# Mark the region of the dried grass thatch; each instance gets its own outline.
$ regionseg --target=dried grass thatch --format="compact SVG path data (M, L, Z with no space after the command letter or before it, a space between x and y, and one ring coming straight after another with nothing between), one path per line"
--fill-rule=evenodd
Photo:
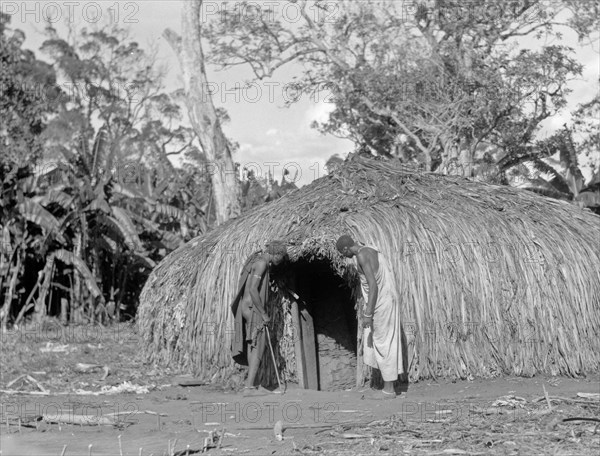
M433 174L405 170L390 162L356 157L332 174L271 203L262 206L189 243L168 256L151 274L140 297L139 326L144 342L142 348L150 361L183 369L217 381L231 374L233 365L229 349L234 319L229 306L234 294L239 271L247 256L275 237L289 241L292 262L300 258L328 258L335 273L356 284L356 270L336 253L334 243L338 236L347 232L364 244L377 247L394 259L392 266L408 344L408 372L411 379L444 376L487 376L502 372L527 376L539 372L574 375L597 371L600 366L600 218L566 202L549 199L522 190Z

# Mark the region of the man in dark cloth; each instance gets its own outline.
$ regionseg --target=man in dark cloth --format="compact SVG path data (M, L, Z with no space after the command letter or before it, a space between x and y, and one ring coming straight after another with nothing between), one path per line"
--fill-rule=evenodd
M336 246L339 252L349 258L355 257L360 277L362 291L365 302L363 313L364 334L363 339L363 359L365 364L380 370L385 385L382 390L370 394L370 399L387 399L396 397L394 384L398 379L398 375L403 373L403 367L400 311L393 287L394 280L389 260L379 251L373 248L359 245L348 235L343 235L338 239Z
M271 319L264 310L267 303L270 284L270 272L272 265L279 266L287 257L287 249L284 243L280 241L273 241L267 245L266 251L254 252L246 262L242 270L239 281L237 294L231 306L235 319L235 332L232 344L232 357L237 364L249 366L244 392L244 396L261 394L256 383L256 379L260 365L266 346L266 333L265 328Z

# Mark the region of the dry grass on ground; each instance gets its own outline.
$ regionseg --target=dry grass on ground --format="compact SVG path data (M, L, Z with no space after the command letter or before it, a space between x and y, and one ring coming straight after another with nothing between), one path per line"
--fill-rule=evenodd
M228 436L221 449L211 448L204 454L287 455L331 454L484 455L587 455L600 453L600 427L597 421L562 421L571 418L600 418L600 387L597 377L578 380L555 377L537 379L510 378L455 382L421 382L409 385L409 391L392 403L382 404L360 399L360 392L311 392L292 390L282 397L262 399L299 403L307 418L313 416L309 406L315 401L338 404L334 423L301 422L288 427L281 442L274 438L271 421L256 423L226 422ZM2 456L25 454L25 445L35 444L38 450L28 454L60 455L64 445L69 444L65 456L87 454L88 443L94 441L95 454L120 454L116 436L122 435L123 455L138 455L141 446L144 456L168 454L167 447L179 439L173 454L187 448L200 449L210 427L204 422L190 420L190 413L197 413L199 403L245 403L231 388L213 387L184 388L177 386L161 386L172 382L175 374L167 369L159 370L142 363L135 326L123 324L113 328L65 327L48 321L41 327L32 326L2 334L0 390L20 389L31 393L39 390L34 383L18 382L9 387L10 382L24 374L30 374L49 394L43 397L0 393L3 445ZM110 426L91 427L46 425L39 428L23 428L20 435L11 416L10 427L6 427L5 404L32 400L45 402L94 401L101 404L104 399L133 403L141 410L148 409L165 414L160 431L156 429L156 416L138 415L137 423L114 428ZM125 384L148 389L146 394L123 393L116 396L62 396L58 394L83 390L95 392ZM78 362L109 367L109 375L103 380L104 371L101 367L86 373L78 370ZM361 415L342 413L343 409L360 409ZM547 388L549 401L545 398L542 385ZM578 397L577 392L593 394Z

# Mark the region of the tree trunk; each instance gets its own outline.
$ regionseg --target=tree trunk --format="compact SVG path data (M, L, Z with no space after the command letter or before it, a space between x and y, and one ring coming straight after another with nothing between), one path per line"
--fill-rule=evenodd
M75 323L81 323L83 320L83 305L81 297L81 281L78 273L76 272L75 267L72 267L72 284L73 296L71 302L71 310L75 312ZM74 247L74 255L81 258L83 248L82 243L82 234L78 231L75 236Z
M220 224L241 213L239 198L240 192L234 164L228 142L222 130L212 99L210 87L206 76L201 39L202 26L200 13L202 5L202 0L185 0L183 5L182 22L182 38L169 29L164 31L164 36L176 53L180 63L186 96L186 102L190 121L198 137L202 149L208 160L210 166L207 170L210 174L217 221Z
M16 254L17 262L15 266L12 270L12 275L9 284L7 292L6 300L1 312L2 316L2 328L4 332L6 332L12 308L12 303L19 273L21 272L21 250Z
M35 306L34 310L35 318L37 323L41 323L46 315L46 298L51 285L54 268L55 257L52 254L47 260L46 264L44 268L44 277L43 281L40 286L40 291Z

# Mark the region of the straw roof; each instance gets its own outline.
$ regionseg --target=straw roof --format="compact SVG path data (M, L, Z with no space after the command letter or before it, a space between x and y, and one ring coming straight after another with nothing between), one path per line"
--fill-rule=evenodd
M407 170L392 162L356 156L336 171L273 202L261 206L192 241L169 255L154 269L141 294L138 322L143 341L142 348L149 361L193 372L214 382L227 376L234 369L229 350L234 320L230 308L240 270L247 256L273 238L288 240L292 262L301 257L327 259L335 272L355 287L357 273L352 263L338 255L334 241L345 232L366 245L376 247L391 258L397 301L401 307L408 350L408 372L411 379L443 376L488 376L498 374L532 375L538 373L578 375L599 370L600 364L600 217L569 203L542 197L526 191L457 178Z

